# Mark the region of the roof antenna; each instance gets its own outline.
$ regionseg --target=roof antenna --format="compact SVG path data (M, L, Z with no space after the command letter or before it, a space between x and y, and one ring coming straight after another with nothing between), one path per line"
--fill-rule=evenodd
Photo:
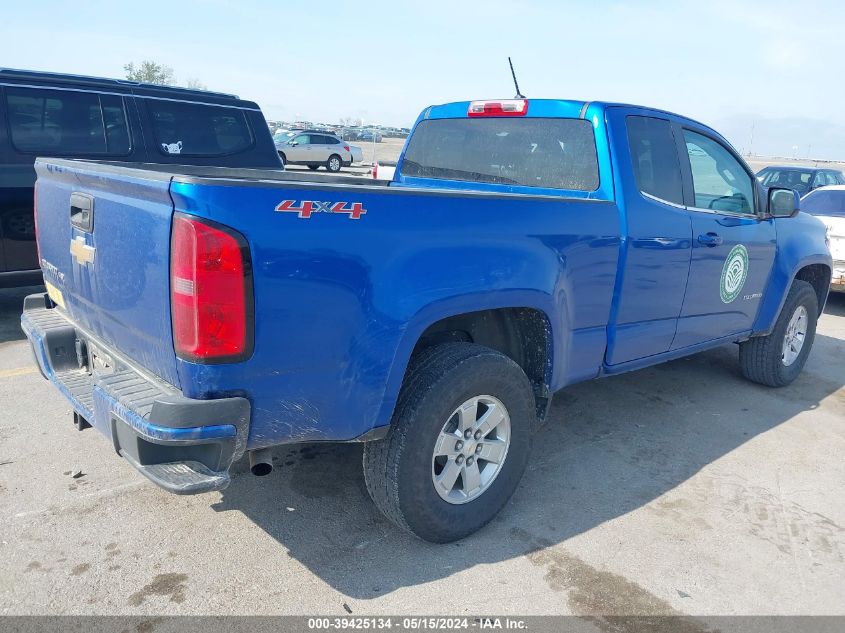
M516 91L516 94L514 98L521 99L525 99L525 96L521 94L517 81L511 58L509 55L508 59Z

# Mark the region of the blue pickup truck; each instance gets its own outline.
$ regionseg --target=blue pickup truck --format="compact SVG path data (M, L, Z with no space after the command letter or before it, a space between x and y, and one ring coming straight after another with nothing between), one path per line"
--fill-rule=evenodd
M511 497L526 466L534 427L545 418L554 392L579 381L630 371L732 342L738 343L740 369L749 380L776 388L794 381L807 359L828 291L832 265L823 224L800 211L794 191L764 187L721 135L693 120L655 109L607 103L520 99L453 103L425 108L414 127L390 181L237 169L38 159L36 191L39 256L48 292L27 297L21 321L41 370L72 404L77 427L94 426L111 440L117 453L152 481L175 493L194 493L224 488L232 462L247 453L254 474L272 471L271 446L317 441L362 442L365 483L376 505L396 524L429 541L450 542L483 527Z

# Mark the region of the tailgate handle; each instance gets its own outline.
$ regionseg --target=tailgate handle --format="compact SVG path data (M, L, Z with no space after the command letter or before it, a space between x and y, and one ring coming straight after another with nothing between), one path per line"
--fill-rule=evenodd
M70 198L70 220L72 225L84 231L89 233L93 231L93 223L94 201L93 197L87 194L73 192Z

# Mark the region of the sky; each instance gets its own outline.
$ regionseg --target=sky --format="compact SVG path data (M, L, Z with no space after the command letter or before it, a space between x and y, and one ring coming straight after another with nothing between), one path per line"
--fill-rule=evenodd
M258 103L268 119L338 123L341 117L361 118L367 123L409 127L425 106L452 101L514 96L506 56L513 57L521 90L527 97L617 101L647 105L676 112L714 126L742 152L773 156L845 160L845 82L841 78L845 32L845 3L838 0L636 1L429 0L425 2L254 0L87 0L83 2L0 0L0 66L123 78L125 64L149 59L172 67L180 84L195 78L211 89L230 92Z

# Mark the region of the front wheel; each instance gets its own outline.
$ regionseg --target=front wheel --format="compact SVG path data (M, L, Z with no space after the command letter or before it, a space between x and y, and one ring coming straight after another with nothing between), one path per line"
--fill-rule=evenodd
M813 344L818 316L818 300L814 288L806 281L796 280L790 289L774 328L768 336L756 337L740 344L739 358L743 375L751 381L774 387L786 386L795 380L803 369Z
M309 164L308 167L310 170L315 171L319 169L319 165L317 164Z
M525 469L530 451L530 436L535 414L534 398L530 382L520 367L508 357L489 348L467 343L449 343L426 349L414 359L405 378L390 430L384 440L366 443L363 458L366 487L378 508L396 524L427 541L443 543L463 538L481 528L497 514L513 494Z
M337 155L333 155L329 157L326 163L326 167L329 172L335 173L340 171L342 166L342 162L341 158Z
M286 157L284 153L283 152L279 152L279 156L281 161L282 167L285 168L287 164Z

